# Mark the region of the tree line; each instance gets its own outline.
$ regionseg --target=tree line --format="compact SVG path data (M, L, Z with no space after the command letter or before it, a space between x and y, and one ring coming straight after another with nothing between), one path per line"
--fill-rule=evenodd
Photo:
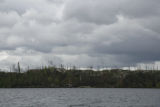
M139 70L133 71L117 69L99 71L87 70L69 69L69 70L62 68L50 67L46 67L42 69L32 69L22 73L22 72L11 72L0 72L0 88L58 88L79 87L85 87L104 88L160 88L160 71L151 71Z

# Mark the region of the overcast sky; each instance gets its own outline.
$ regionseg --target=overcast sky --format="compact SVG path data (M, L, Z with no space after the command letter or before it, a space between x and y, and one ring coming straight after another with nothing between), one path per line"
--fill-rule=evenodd
M75 65L80 67L93 66L133 66L139 63L148 63L158 61L160 60L160 0L0 0L0 66L1 68L10 66L19 61L22 66L30 66L35 67L43 65L52 64L56 65L60 64L71 65Z

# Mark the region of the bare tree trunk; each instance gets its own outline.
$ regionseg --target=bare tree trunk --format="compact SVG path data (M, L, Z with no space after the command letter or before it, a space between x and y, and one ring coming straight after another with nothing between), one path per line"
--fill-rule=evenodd
M18 61L18 71L20 74L20 65Z

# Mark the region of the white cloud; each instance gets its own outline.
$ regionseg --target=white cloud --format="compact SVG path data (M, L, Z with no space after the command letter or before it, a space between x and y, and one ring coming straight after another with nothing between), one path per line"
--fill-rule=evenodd
M22 0L24 1L18 0L11 1L9 0L5 0L0 3L0 52L2 53L0 59L1 60L0 64L3 66L9 66L20 61L23 66L31 65L36 67L42 65L49 64L48 61L52 59L55 64L69 64L81 66L88 66L92 65L97 66L101 65L110 66L124 66L135 65L138 63L142 63L158 61L160 60L160 52L158 49L160 45L159 41L160 41L159 31L160 23L159 24L160 15L159 0L145 1L147 0L118 0L120 1L112 0L87 0L83 1L75 0Z

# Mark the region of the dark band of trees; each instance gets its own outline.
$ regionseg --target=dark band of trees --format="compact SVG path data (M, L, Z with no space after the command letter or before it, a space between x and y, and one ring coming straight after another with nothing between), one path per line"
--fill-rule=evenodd
M105 88L160 88L160 72L158 71L141 71L143 70L137 71L130 71L117 69L111 70L96 71L90 70L78 70L74 69L68 70L61 68L52 67L48 67L48 68L39 69L29 70L26 72L21 73L15 72L0 72L0 87L3 88L19 88L17 87L26 88L56 88L79 87L86 87Z

